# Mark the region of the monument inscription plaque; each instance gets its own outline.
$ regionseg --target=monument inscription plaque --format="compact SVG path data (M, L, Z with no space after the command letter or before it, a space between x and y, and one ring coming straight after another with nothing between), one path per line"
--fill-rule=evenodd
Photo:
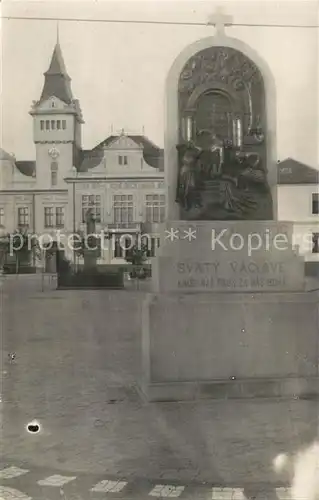
M217 289L221 290L246 289L260 289L264 290L268 288L274 289L283 287L286 283L285 269L283 262L266 262L259 266L255 261L243 261L238 261L222 262L218 261L209 263L203 262L178 262L176 265L178 276L177 285L178 289L203 289L212 290Z
M286 223L279 223L272 221L229 222L199 221L189 229L186 221L174 221L163 225L163 229L159 254L153 263L154 286L157 292L174 292L191 293L195 292L274 291L304 291L304 263L302 258L293 251L292 240L292 226ZM192 238L187 238L188 234L192 234Z

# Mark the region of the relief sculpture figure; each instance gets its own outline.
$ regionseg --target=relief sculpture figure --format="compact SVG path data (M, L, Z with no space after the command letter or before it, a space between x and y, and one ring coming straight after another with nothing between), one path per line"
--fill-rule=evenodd
M268 158L267 112L265 104L265 87L262 75L256 64L240 52L230 47L213 46L202 50L188 60L181 72L178 87L179 143L177 147L180 152L191 142L194 153L188 155L180 154L178 168L178 184L176 200L180 207L179 214L180 218L186 220L273 220L273 202L268 179L267 164L271 164Z
M198 161L201 151L201 150L190 143L185 145L177 146L180 157L180 165L177 182L177 186L176 201L184 210L188 211L193 207L200 207L199 182Z
M258 208L259 203L268 196L268 189L267 176L258 154L252 152L248 153L235 151L231 148L220 144L214 133L211 137L213 143L210 147L203 149L190 144L179 145L177 148L180 153L180 167L178 176L176 201L184 212L187 219L198 220L229 220L244 219L251 216Z

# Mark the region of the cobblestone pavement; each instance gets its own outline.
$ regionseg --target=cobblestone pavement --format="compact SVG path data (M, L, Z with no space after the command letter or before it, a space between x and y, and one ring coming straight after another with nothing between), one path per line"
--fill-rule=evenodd
M4 468L17 467L28 471L13 478L3 478L1 499L15 499L14 489L31 498L61 498L69 491L69 499L102 497L145 498L171 496L199 499L214 498L213 494L225 500L243 498L240 488L245 487L245 498L257 497L268 488L267 498L278 498L290 494L274 488L284 486L272 472L271 463L277 452L294 450L318 434L318 402L305 400L279 401L272 400L210 401L175 403L144 403L135 390L140 368L139 337L140 304L143 297L143 291L56 291L47 280L43 293L40 277L3 278L1 290L2 348L2 435L1 456ZM67 482L62 488L37 482L56 475L76 478ZM26 432L26 425L35 418L41 425L41 431L35 435ZM105 492L96 492L91 489L101 481L114 481L104 484ZM239 488L235 493L230 490L213 492L212 487ZM126 483L120 491L111 491L111 484Z
M290 489L284 486L274 488L266 484L259 488L253 487L244 487L236 486L222 487L208 483L172 481L168 482L158 479L115 477L105 474L96 475L92 474L67 474L63 471L52 470L39 467L27 469L25 465L17 466L6 464L0 471L0 498L6 500L41 500L61 498L67 500L115 498L128 499L177 498L188 500L194 499L199 500L243 500L251 498L275 498L279 500L290 500Z

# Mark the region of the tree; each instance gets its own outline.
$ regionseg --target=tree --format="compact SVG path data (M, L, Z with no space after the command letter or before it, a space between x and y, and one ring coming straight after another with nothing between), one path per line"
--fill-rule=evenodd
M36 249L38 244L37 239L33 234L29 234L25 231L21 230L16 230L12 233L8 233L5 235L0 236L0 269L4 269L3 268L6 262L8 256L14 256L15 260L16 274L19 270L20 264L23 260L29 263L30 261L30 257Z
M78 230L74 235L72 244L74 252L78 257L82 257L84 256L85 244L85 235L84 231Z
M101 240L99 236L91 234L87 236L84 231L78 230L75 234L72 245L74 249L75 254L79 257L84 257L86 251L96 252L96 257L100 257L101 253Z
M127 250L125 260L133 265L133 269L131 273L130 273L132 278L144 278L146 275L143 265L148 259L148 248L146 244L139 243L134 245L131 249Z
M26 261L29 265L31 255L37 253L39 246L37 237L35 235L31 234L24 230L18 229L12 233L7 235L8 241L8 249L7 254L13 255L15 256L16 270L16 275L19 271L21 262Z

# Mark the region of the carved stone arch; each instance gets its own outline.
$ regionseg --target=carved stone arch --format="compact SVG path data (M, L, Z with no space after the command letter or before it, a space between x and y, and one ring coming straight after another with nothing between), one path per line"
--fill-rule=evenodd
M241 102L234 93L230 91L229 87L225 84L209 83L205 83L195 88L187 101L186 110L190 112L194 110L196 103L200 97L204 94L211 93L219 93L225 96L229 101L234 111L239 113L243 111L242 107Z
M228 115L240 116L241 127L244 136L251 135L253 129L266 128L266 115L264 104L264 89L263 78L259 69L251 59L240 51L232 47L219 45L210 47L198 52L188 59L180 74L178 82L178 97L180 128L184 130L183 122L185 115L192 113L194 118L197 114L197 103L205 96L226 96L226 100L220 100L219 105L223 102ZM206 109L216 105L217 100L206 98Z
M227 136L229 136L232 128L230 116L244 116L246 111L242 101L237 96L235 92L231 89L229 85L221 83L209 82L200 85L193 90L186 104L185 109L181 115L181 119L183 122L181 126L180 140L182 141L185 136L185 130L187 126L184 121L191 116L193 133L196 134L201 132L201 128L196 118L198 105L203 100L207 100L206 98L210 96L214 102L216 101L215 97L222 101L227 102L224 111L227 109L227 118L225 118L227 131ZM206 134L208 131L205 126Z

